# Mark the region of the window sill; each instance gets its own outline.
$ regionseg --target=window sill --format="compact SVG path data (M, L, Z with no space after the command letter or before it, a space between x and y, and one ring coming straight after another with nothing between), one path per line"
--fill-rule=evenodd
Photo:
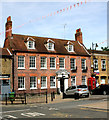
M25 70L25 68L16 68L19 70Z
M50 70L55 70L57 68L50 68Z
M47 87L41 87L41 89L47 89Z
M18 90L27 90L24 88L18 88Z
M37 68L28 68L32 70L37 70Z
M38 88L30 88L30 90L36 90Z
M54 87L50 87L52 90L52 88L56 88L56 86Z

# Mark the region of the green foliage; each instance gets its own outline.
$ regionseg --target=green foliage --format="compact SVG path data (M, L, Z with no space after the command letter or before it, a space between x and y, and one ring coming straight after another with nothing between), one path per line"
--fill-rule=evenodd
M109 51L109 47L102 47L100 48L104 51Z

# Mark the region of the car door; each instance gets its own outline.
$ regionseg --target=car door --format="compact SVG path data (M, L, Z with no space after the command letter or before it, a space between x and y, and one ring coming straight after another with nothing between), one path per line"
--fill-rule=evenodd
M69 91L69 95L74 95L76 90L76 86L72 86L70 90Z

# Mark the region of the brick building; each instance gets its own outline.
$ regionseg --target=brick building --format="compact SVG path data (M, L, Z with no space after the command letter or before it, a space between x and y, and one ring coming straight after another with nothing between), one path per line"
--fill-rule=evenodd
M12 89L12 56L8 49L2 48L0 48L0 94L2 94L9 93Z
M95 50L88 50L91 55L91 64L93 67L95 75L96 74L95 78L96 78L98 84L109 84L109 51Z
M14 72L14 90L17 92L22 92L33 93L47 90L48 92L53 91L57 91L57 87L59 91L61 91L62 83L62 77L65 77L64 83L65 89L72 85L87 84L87 80L90 76L90 56L86 48L83 44L81 28L76 30L75 39L77 40L67 40L51 38L32 36L26 35L12 34L12 24L11 17L7 17L6 30L6 37L4 45L4 48L8 48L13 55L14 61L14 68L13 66Z

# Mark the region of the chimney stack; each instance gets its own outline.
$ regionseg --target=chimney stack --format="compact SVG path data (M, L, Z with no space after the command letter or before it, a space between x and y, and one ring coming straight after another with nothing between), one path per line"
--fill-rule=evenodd
M12 24L11 17L10 15L7 19L7 21L5 27L6 31L5 32L5 38L7 38L12 36Z
M80 28L76 30L75 39L75 40L81 42L79 43L83 44L82 35L81 29Z

